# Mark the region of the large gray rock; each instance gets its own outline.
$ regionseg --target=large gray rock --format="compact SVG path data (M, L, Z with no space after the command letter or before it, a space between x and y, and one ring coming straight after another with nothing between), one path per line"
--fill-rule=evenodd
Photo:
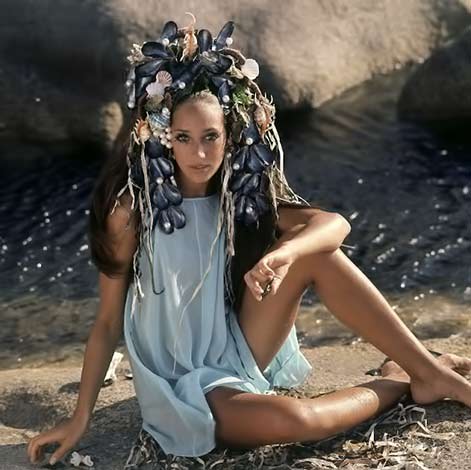
M416 70L407 81L401 93L399 104L399 111L403 117L427 121L471 118L471 30L468 29L455 40L433 53L431 57L420 66Z
M378 73L386 73L408 62L422 60L443 39L462 30L469 20L469 13L465 6L467 0L301 0L292 3L281 0L219 0L182 1L166 0L83 0L79 2L68 0L3 0L0 21L0 91L3 101L0 111L0 135L10 138L38 141L97 142L108 145L117 133L122 121L120 106L124 102L123 83L128 51L132 42L142 42L158 35L165 20L175 19L180 26L187 22L184 12L190 10L197 15L197 26L216 31L229 19L235 20L237 27L234 46L258 60L262 64L261 84L273 96L280 109L306 105L316 107L332 97Z

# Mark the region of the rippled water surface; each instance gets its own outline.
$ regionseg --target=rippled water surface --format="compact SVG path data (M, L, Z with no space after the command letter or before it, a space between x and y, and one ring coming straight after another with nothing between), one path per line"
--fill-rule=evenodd
M284 116L280 121L286 156L285 168L289 182L298 193L328 210L338 211L350 220L352 231L345 243L353 247L344 249L354 262L365 272L414 331L422 337L469 333L471 313L471 148L457 136L451 142L420 126L398 121L394 105L408 71L404 71L392 76L382 77L349 92L314 112ZM95 269L90 263L86 232L89 198L100 165L99 158L68 158L56 152L26 147L18 149L3 143L0 182L0 294L3 324L0 340L2 347L0 366L10 367L14 364L41 363L80 355L94 315L97 291ZM330 340L351 340L354 336L338 325L319 303L314 292L309 290L303 302L305 307L298 320L299 334L308 345Z

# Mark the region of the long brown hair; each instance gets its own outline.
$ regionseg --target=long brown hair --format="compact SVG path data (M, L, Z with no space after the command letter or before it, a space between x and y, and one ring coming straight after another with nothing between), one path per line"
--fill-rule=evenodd
M114 206L118 192L126 184L128 173L127 155L133 127L137 119L143 117L143 106L139 102L137 108L129 115L127 120L123 125L115 141L112 151L105 162L99 175L94 188L89 219L89 238L92 261L100 271L111 277L122 275L122 267L112 258L106 228L107 219ZM240 307L245 287L243 279L244 274L253 267L279 236L276 225L277 216L274 207L260 218L257 226L246 226L242 223L234 222L234 256L231 261L230 268L232 299L233 305L237 312ZM210 184L214 185L217 192L221 191L222 172L223 164L213 177ZM188 99L206 99L205 93L200 92L190 94L173 105L173 110ZM226 121L226 131L227 141L231 143L231 123ZM299 203L292 203L280 202L277 207L288 206L299 207ZM141 220L136 220L138 228ZM128 277L132 281L132 271Z

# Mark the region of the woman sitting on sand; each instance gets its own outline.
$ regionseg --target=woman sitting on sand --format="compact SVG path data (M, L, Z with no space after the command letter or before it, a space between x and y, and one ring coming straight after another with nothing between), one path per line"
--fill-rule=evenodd
M168 455L202 456L216 447L249 448L269 444L318 440L342 432L388 409L409 391L416 403L430 403L448 397L471 406L471 384L462 376L471 370L471 361L451 354L434 358L406 327L373 284L340 249L351 228L346 219L339 214L312 207L292 191L283 174L283 154L274 122L274 108L255 83L259 65L231 47L234 24L229 21L214 40L208 30L195 31L194 24L180 30L174 22L167 22L159 39L133 48L127 85L132 129L104 169L96 187L91 214L91 245L93 258L99 269L100 302L96 320L87 343L77 406L71 419L33 438L27 447L30 460L38 461L47 443L61 444L51 457L52 464L74 448L89 426L96 399L123 328L143 422L142 427ZM327 307L337 318L392 359L382 368L382 378L316 398L301 399L273 394L274 386L291 387L301 385L312 368L299 349L294 324L303 293L311 285Z

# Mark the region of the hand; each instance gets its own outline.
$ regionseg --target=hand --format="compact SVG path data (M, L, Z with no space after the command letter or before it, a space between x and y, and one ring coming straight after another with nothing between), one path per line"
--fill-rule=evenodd
M427 381L420 381L410 377L399 365L392 361L389 361L384 364L381 371L383 377L410 381L412 397L416 403L423 404L433 403L444 398L450 398L459 401L467 406L471 406L471 384L464 377L471 374L471 360L467 358L462 357L452 354L443 354L436 359L438 365L437 372Z
M274 296L293 262L293 254L286 248L280 247L262 257L258 263L249 271L244 275L244 279L247 285L251 290L255 298L260 301L269 293Z
M47 431L41 433L30 440L27 447L27 454L32 464L36 463L42 460L44 456L44 446L53 443L58 443L60 446L52 455L49 462L52 465L64 457L66 453L73 449L87 430L89 422L87 419L81 419L77 417L73 417Z

